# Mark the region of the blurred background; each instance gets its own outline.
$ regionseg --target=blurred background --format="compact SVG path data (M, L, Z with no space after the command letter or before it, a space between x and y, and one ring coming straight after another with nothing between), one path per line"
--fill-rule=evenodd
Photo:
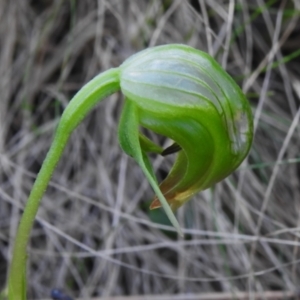
M5 285L13 242L20 216L36 175L50 146L55 129L61 114L71 98L83 85L100 72L119 65L129 56L150 46L173 43L186 44L209 53L220 63L242 88L250 102L254 114L255 137L249 157L234 174L212 188L197 195L176 213L185 234L184 238L178 237L161 210L149 211L148 206L154 194L138 165L120 150L117 138L117 128L123 101L121 94L114 94L99 104L74 132L40 207L28 251L28 296L32 299L48 298L53 288L61 288L72 297L98 297L154 294L174 294L221 293L278 291L289 292L299 289L300 273L300 172L299 163L300 129L299 125L300 75L300 0L110 0L1 0L0 5L0 291ZM159 182L166 176L174 160L172 156L166 158L151 156ZM148 131L151 139L165 146L170 142Z

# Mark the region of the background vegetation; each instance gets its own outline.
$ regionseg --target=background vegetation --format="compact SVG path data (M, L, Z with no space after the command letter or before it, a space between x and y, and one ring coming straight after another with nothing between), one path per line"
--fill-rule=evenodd
M83 297L94 296L158 294L279 290L288 291L298 289L300 278L300 206L299 163L300 129L299 125L300 75L300 2L296 0L150 0L38 0L1 0L0 5L0 243L0 289L4 287L10 255L19 218L35 177L48 150L60 115L70 99L80 87L99 72L118 65L132 54L149 46L171 43L184 43L208 52L218 60L242 87L252 105L255 121L255 138L250 155L237 172L211 189L201 193L178 211L178 218L186 234L185 240L177 237L161 211L149 212L148 206L154 194L137 164L120 151L117 140L117 126L122 104L122 95L115 94L100 104L74 133L43 200L33 232L29 252L28 282L30 298L47 297L53 287L63 287L70 295ZM160 181L166 175L172 164L172 158L152 157ZM152 139L166 145L171 142L149 133Z

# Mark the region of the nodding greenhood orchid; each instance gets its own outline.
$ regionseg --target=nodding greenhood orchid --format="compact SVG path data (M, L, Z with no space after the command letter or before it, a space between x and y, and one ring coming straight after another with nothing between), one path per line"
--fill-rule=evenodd
M223 179L239 166L249 151L252 139L252 117L248 102L240 89L228 74L207 54L183 45L168 45L145 50L131 57L121 65L120 80L121 90L126 95L125 106L119 128L119 138L122 149L138 162L154 188L155 183L151 181L154 176L145 154L148 150L146 146L138 142L138 133L140 125L175 141L180 150L174 165L166 179L160 184L160 190L172 209L176 209L188 200L196 193ZM152 203L151 208L160 207L163 202L162 195L158 194Z
M123 150L139 164L152 187L156 195L151 205L152 210L162 205L174 226L180 231L179 225L172 211L178 208L196 193L209 187L227 176L238 167L248 153L252 142L253 130L251 111L247 100L238 86L216 61L207 54L184 45L171 44L147 49L129 58L118 68L107 70L91 80L76 94L64 111L57 129L53 142L33 187L20 223L16 238L9 280L9 299L25 299L25 275L26 247L32 226L40 201L68 140L72 132L94 106L107 96L119 90L126 96L118 131L119 141ZM164 155L178 151L177 158L168 176L159 186L147 155L148 151ZM139 132L141 126L173 140L175 144L164 150Z

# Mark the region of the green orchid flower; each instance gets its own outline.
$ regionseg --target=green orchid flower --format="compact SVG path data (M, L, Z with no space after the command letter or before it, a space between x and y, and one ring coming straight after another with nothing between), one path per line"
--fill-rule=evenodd
M226 72L207 54L183 45L168 45L145 50L131 57L120 66L120 84L122 92L126 95L125 105L119 128L119 138L121 146L125 152L133 157L139 164L152 185L157 195L150 208L160 207L165 198L174 211L196 193L209 187L227 176L238 167L248 153L252 140L252 117L248 102L238 86ZM146 157L147 148L138 143L138 134L140 125L175 141L180 150L175 163L166 179L161 183L160 187L163 197L156 190L153 173Z
M33 223L42 197L71 133L98 102L120 89L125 96L125 100L118 131L120 147L138 163L152 187L156 195L151 205L152 209L162 206L170 220L181 234L180 226L172 212L187 201L196 193L207 188L226 177L239 166L248 153L251 145L253 133L252 115L247 99L234 81L220 66L215 60L205 53L187 46L174 44L150 48L130 57L118 68L111 69L97 76L84 86L72 99L61 117L53 142L33 187L20 223L16 238L10 271L9 284L9 299L26 299L25 267L26 263L26 248ZM147 154L150 152L165 155L178 151L176 160L166 179L159 186ZM174 144L165 150L140 133L140 126L173 140Z

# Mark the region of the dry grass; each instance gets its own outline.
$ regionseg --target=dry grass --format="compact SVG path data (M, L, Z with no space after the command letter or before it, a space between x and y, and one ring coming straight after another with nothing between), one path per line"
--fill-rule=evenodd
M300 42L300 4L298 0L250 1L188 0L99 0L71 1L63 0L2 0L0 4L0 164L0 289L5 283L7 268L19 218L35 177L49 147L59 116L71 97L82 85L99 72L119 64L130 55L149 46L170 43L183 43L207 51L217 59L237 81L248 95L254 112L256 133L253 147L248 159L237 172L212 189L204 191L178 211L178 217L186 235L186 239L177 238L169 226L153 223L146 204L154 194L136 163L120 151L117 139L118 120L122 106L122 95L113 95L100 104L74 133L42 202L29 249L28 285L30 298L46 298L53 287L61 287L73 297L161 294L220 292L260 292L266 290L294 291L299 287L300 273L300 211L299 158ZM170 169L171 161L153 157L159 179ZM290 61L292 52L296 57Z

